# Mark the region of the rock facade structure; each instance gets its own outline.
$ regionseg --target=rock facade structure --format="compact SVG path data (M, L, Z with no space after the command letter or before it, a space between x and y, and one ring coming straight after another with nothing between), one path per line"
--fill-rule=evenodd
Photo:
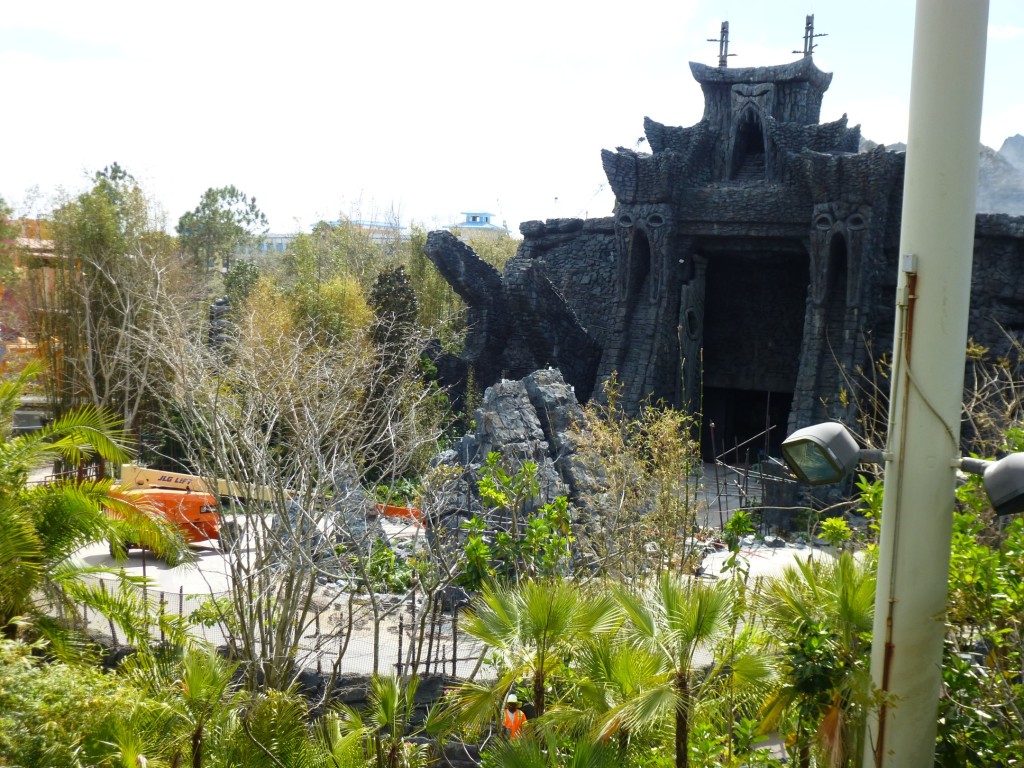
M702 413L704 454L775 452L787 432L827 418L853 419L857 379L891 346L905 155L878 147L862 152L859 126L849 127L846 119L820 124L820 105L832 78L806 57L793 64L760 68L690 67L706 98L703 119L691 127L672 127L645 119L648 154L622 148L602 152L602 164L617 199L612 217L592 220L562 219L522 223L523 243L501 276L443 233L430 234L426 252L470 307L470 334L464 358L483 386L548 366L560 368L582 402L601 389L601 383L615 373L622 383L624 407L634 411L649 398ZM1024 219L979 214L976 234L970 334L999 355L1024 331L1024 289L1017 277L1024 252Z
M487 388L480 407L473 412L475 431L465 435L451 448L435 458L435 463L459 466L466 470L474 485L477 473L491 452L500 453L508 466L515 469L524 462L536 463L539 489L538 507L560 496L568 496L577 501L588 489L590 481L576 459L571 427L583 414L571 385L566 383L559 369L547 368L533 372L519 380L502 380Z

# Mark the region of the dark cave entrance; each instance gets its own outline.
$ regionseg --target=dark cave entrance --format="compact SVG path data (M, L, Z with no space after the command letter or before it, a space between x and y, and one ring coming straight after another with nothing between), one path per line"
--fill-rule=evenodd
M634 234L630 243L629 254L629 270L627 291L629 296L635 296L639 294L644 283L650 273L651 265L651 246L645 233L638 230Z
M844 335L847 305L847 281L848 270L847 247L846 240L841 233L834 233L830 241L827 282L827 289L825 305L826 315L826 333L829 346L828 355L829 360L841 354L841 347Z
M709 260L706 275L704 337L703 341L702 452L706 461L726 453L725 460L756 461L765 450L776 456L786 433L799 366L809 277L809 260L805 250L797 244L774 243L774 250L766 250L764 244L745 241L726 251L704 247Z
M743 113L736 130L730 167L730 178L737 181L749 181L766 178L766 151L764 133L759 116L754 109L748 109Z
M720 388L708 388L703 392L704 422L702 428L702 455L705 461L720 460L730 464L741 464L759 462L765 454L779 456L781 443L786 435L786 427L794 393Z

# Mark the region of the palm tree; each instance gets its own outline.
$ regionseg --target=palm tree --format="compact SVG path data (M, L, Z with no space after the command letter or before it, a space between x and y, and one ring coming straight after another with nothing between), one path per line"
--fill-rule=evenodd
M700 649L708 649L728 632L733 605L732 584L723 581L712 584L696 582L666 571L655 586L642 592L619 588L615 590L617 601L626 619L623 630L628 641L658 658L658 672L646 687L621 707L617 716L623 725L633 729L647 727L674 715L675 761L678 768L688 767L688 742L690 725L695 703L696 683L695 656Z
M624 764L617 749L598 743L594 743L582 738L573 739L560 743L552 742L545 745L538 741L520 738L513 740L498 740L486 750L486 755L491 759L491 764L509 768L615 768Z
M496 722L506 695L522 680L528 679L532 682L533 718L542 718L547 708L547 691L551 677L560 671L587 637L612 631L616 623L613 601L609 595L597 596L589 594L578 584L560 580L522 582L506 585L486 584L461 626L467 633L480 640L492 651L498 660L499 676L489 685L466 680L454 690L445 705L430 712L428 731L441 734L453 731L460 725L472 728L487 728Z
M646 743L646 739L637 741L636 736L653 736L661 730L661 723L653 721L645 722L634 728L628 721L629 704L642 696L651 688L656 686L661 667L660 655L645 647L634 645L611 636L600 636L592 639L583 646L576 661L576 669L581 678L577 686L578 698L574 707L552 713L552 725L588 734L590 743L599 744L616 743L623 760L631 747Z
M368 757L374 759L378 768L398 768L410 764L417 764L423 758L421 746L406 741L415 707L415 696L418 686L418 679L415 675L405 682L395 677L376 674L371 678L367 706L362 712L346 705L340 705L338 711L342 734L362 733L367 745Z
M135 765L139 755L151 762L161 759L173 766L201 767L208 752L208 741L214 736L214 753L229 748L233 737L240 742L241 732L235 710L242 700L233 681L237 666L222 659L212 650L188 649L182 657L175 653L138 654L126 659L121 668L125 682L138 690L139 699L135 706L112 723L103 741L108 751L106 757L121 765Z
M579 584L560 579L540 581L529 581L507 586L485 586L472 611L463 624L465 631L495 650L501 659L503 671L492 691L496 695L491 701L500 703L518 680L529 677L532 682L534 717L542 717L545 711L547 679L559 670L574 647L578 646L582 638L608 631L615 627L614 603L610 596L588 595Z
M871 565L844 551L838 559L822 561L810 558L786 569L781 577L769 581L758 599L758 611L781 646L784 684L763 708L764 728L774 729L787 712L795 713L799 766L810 766L811 735L815 734L822 753L828 765L835 766L858 760L859 740L871 690L868 664L874 607L875 575Z
M146 642L146 634L132 619L142 602L128 589L105 591L83 580L82 576L104 574L120 578L123 585L134 581L112 569L86 566L75 559L74 554L84 546L117 536L118 526L132 526L135 535L162 555L173 555L181 546L180 537L166 524L114 490L110 479L84 480L72 479L29 485L30 472L55 460L74 467L95 459L115 464L128 460L125 437L114 418L91 406L72 411L33 433L13 436L11 430L12 416L27 385L39 373L39 366L31 365L16 378L0 381L0 588L0 634L11 638L21 633L45 636L55 653L71 653L77 646L74 634L68 631L82 604L94 608L121 623L130 643ZM179 627L167 622L164 629L180 639ZM117 523L105 510L116 510L122 519Z

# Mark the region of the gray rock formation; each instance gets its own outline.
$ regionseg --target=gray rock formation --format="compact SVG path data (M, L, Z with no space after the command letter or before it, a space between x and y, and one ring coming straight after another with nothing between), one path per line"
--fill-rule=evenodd
M595 342L583 327L557 287L551 282L541 266L522 258L509 263L503 276L448 231L436 231L429 234L425 247L426 254L468 307L466 344L462 359L473 371L478 382L490 385L505 377L519 378L534 370L549 366L561 369L567 381L578 389L582 398L587 400L592 389L599 351Z
M1008 162L1019 170L1024 171L1024 137L1020 133L1005 139L998 153L1001 156Z
M537 464L541 504L579 488L579 469L573 466L574 452L569 430L572 423L583 414L572 389L557 369L544 369L531 373L519 381L502 380L487 389L481 405L474 413L475 431L462 437L453 449L440 455L439 461L478 470L491 452L499 452L511 468L528 461Z
M1008 138L998 152L987 147L981 146L979 158L979 183L977 195L977 213L1003 213L1018 216L1024 215L1024 137L1019 135Z
M524 462L536 463L539 494L531 506L535 509L559 496L567 496L576 503L587 494L592 483L586 471L576 458L570 427L583 413L571 386L567 384L558 369L542 369L534 372L517 381L502 380L486 390L481 406L474 412L475 430L461 438L452 449L439 455L434 462L461 468L465 490L462 495L453 494L450 510L440 510L432 524L435 528L440 525L450 534L456 532L459 522L474 513L484 513L475 490L479 471L491 451L500 453L506 466L514 470ZM506 527L509 521L491 516L486 519L492 528Z

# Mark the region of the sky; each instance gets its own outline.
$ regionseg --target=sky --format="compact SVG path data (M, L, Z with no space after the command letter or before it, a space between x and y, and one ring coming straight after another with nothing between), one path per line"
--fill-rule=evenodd
M719 24L730 21L730 67L782 64L799 59L806 14L815 14L817 67L834 75L822 106L822 122L846 114L871 141L890 143L906 140L915 3L908 0L769 0L589 0L518 0L514 3L459 0L341 0L337 2L236 0L36 0L8 3L0 17L0 67L4 118L0 122L0 195L22 215L46 213L60 196L83 191L92 173L116 161L135 176L162 213L169 232L207 188L234 185L255 198L275 233L306 231L318 220L388 218L433 229L463 220L462 211L487 211L516 233L522 220L610 215L614 201L601 166L600 149L638 148L645 115L667 125L693 126L703 115L703 96L687 62L717 65ZM1005 138L1024 131L1024 94L1018 77L1024 62L1024 2L991 0L981 141L997 150Z

